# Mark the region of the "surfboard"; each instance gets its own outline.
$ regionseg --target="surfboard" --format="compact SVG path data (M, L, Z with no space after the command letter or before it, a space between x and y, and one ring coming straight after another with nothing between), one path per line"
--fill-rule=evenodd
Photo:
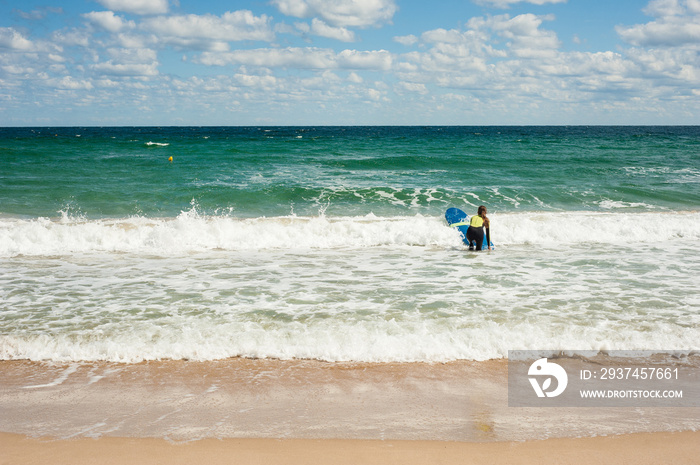
M446 210L445 214L445 218L449 226L457 229L460 233L464 244L469 245L466 235L469 224L469 215L460 209L452 207ZM488 244L485 235L482 246L482 249L488 249ZM491 248L494 248L493 242L491 242Z

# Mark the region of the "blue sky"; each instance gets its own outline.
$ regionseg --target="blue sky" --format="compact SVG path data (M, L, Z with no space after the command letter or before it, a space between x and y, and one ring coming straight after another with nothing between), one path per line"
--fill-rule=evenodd
M700 124L700 0L439 0L250 0L228 1L186 0L0 0L0 126L148 125L364 125Z

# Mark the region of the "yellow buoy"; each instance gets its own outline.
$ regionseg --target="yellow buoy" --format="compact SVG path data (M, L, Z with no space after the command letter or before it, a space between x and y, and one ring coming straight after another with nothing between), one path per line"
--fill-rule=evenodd
M172 162L173 161L173 157L171 155L168 159L169 162Z

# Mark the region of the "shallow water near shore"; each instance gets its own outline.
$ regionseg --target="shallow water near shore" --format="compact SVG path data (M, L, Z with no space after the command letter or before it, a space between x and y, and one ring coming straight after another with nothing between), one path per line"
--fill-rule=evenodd
M2 430L34 437L65 439L81 437L136 437L163 438L177 442L216 438L266 438L420 440L472 442L519 441L600 436L648 432L697 431L700 426L700 408L508 408L507 365L506 361L431 363L375 363L261 360L239 358L212 362L165 361L134 364L103 363L53 364L20 361L0 363L0 409L3 413Z

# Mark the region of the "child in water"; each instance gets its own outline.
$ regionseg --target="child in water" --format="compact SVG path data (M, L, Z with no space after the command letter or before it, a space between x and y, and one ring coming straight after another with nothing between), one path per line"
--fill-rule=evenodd
M472 216L470 219L470 224L466 234L469 245L469 250L474 250L481 251L484 238L484 227L486 232L486 237L488 250L491 250L490 231L490 227L489 220L486 215L487 211L486 207L482 205L478 207L477 215ZM476 242L476 249L474 246L474 242Z

